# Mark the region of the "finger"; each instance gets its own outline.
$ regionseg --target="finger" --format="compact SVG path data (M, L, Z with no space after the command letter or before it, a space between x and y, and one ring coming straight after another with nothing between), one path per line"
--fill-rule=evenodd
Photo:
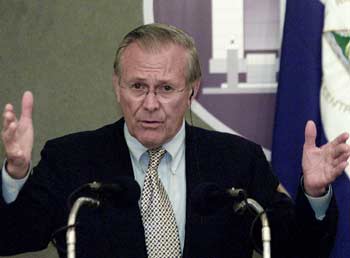
M18 121L17 120L15 114L13 111L13 107L12 109L8 108L7 110L5 106L5 110L3 114L3 130L6 130L10 123Z
M9 103L5 105L4 112L8 111L13 112L14 112L14 109L12 104Z
M345 133L347 132L343 133L338 136L333 140L332 139L331 143L333 146L344 143L349 139L349 133Z
M306 123L305 130L305 141L304 145L307 147L314 147L316 146L315 142L316 140L317 132L315 123L311 120L310 120Z
M348 151L349 152L345 152L334 160L333 162L333 166L336 166L341 163L348 160L350 156L350 152Z
M346 161L344 161L342 162L336 166L333 172L334 174L332 175L336 176L334 178L338 177L341 173L342 174L345 169L348 165L349 163Z
M34 101L32 93L30 91L26 91L23 95L22 100L22 106L21 119L23 118L27 118L31 119L32 117L33 105Z
M338 145L334 147L333 146L332 154L332 158L337 158L343 154L349 152L350 150L350 146L349 146L346 144L341 144L339 145Z
M5 148L10 147L8 146L12 141L14 139L18 124L17 122L13 122L9 124L9 126L5 129L7 130L3 130L2 135L3 140L5 145Z

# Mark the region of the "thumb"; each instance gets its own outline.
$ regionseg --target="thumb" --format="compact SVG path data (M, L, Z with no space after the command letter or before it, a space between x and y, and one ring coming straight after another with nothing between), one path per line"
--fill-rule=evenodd
M316 146L315 142L316 140L317 132L315 123L311 120L310 120L306 123L305 130L305 141L304 145L307 147L314 147Z
M23 95L22 100L22 107L21 118L26 118L31 119L32 117L33 105L34 101L32 93L30 91L26 91Z

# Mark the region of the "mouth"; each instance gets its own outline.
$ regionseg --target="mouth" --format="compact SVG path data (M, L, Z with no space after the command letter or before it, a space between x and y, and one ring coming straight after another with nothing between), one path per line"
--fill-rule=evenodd
M140 121L142 126L142 127L147 128L156 128L160 126L163 122L162 121L154 120L142 120Z

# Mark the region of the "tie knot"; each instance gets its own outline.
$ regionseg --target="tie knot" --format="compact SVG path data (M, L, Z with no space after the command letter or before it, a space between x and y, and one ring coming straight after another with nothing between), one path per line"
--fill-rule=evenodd
M151 167L156 170L159 165L161 159L162 159L166 152L166 150L161 147L158 148L154 149L152 149L148 150L149 158L149 168Z
M165 154L166 150L161 147L159 147L157 148L148 150L149 155L150 159L151 160L155 160L153 161L159 160L163 159L162 158Z

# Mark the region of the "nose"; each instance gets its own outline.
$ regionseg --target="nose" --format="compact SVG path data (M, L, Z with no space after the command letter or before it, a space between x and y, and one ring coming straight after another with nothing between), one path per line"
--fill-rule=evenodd
M154 92L148 92L145 97L144 100L143 105L146 110L151 111L151 112L156 110L159 109L159 104L160 106L159 99L158 101L157 97Z

